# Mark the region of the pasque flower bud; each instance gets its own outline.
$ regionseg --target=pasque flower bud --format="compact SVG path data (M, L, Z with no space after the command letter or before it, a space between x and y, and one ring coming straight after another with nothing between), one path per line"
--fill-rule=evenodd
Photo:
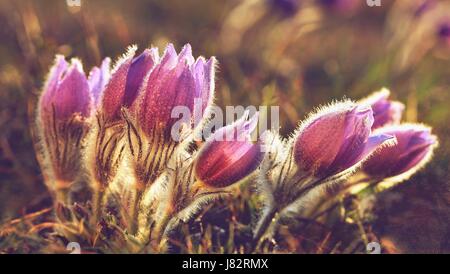
M100 191L104 191L109 184L116 176L123 158L125 146L124 136L126 132L125 122L122 118L122 108L131 106L131 105L137 97L146 77L152 69L158 60L159 56L156 48L148 49L144 50L141 54L135 57L136 48L132 46L122 58L118 60L111 75L109 75L109 58L105 60L100 68L94 68L91 72L89 80L97 107L97 111L95 116L96 122L89 135L88 148L85 155L87 169L91 177L92 187Z
M395 136L397 141L394 146L384 147L372 155L363 165L363 171L372 177L378 179L389 178L399 176L396 181L401 181L408 178L420 168L426 164L430 159L434 150L438 145L437 137L431 133L431 129L425 126L416 124L405 124L401 125L382 128L376 132L379 134L386 134Z
M63 56L57 56L55 64L51 69L48 81L44 89L40 102L40 114L43 119L42 122L49 122L49 117L54 116L57 122L65 122L72 118L73 114L78 114L82 117L88 117L90 114L92 106L92 97L89 90L89 86L81 64L78 60L73 59L69 68Z
M187 107L192 114L194 111L194 103L198 100L201 104L201 111L203 112L212 99L214 86L214 72L215 58L213 57L206 61L203 57L199 57L196 61L193 56L190 44L185 45L178 56L172 44L168 44L160 63L157 64L150 74L148 79L142 91L142 97L133 106L139 127L148 137L152 136L163 137L166 142L170 142L172 138L171 133L172 127L178 120L178 118L172 118L172 112L175 107Z
M89 127L89 123L86 119L91 115L93 104L93 98L88 81L83 71L81 63L74 58L69 66L62 56L58 55L54 64L50 71L48 78L39 101L39 107L37 119L37 124L39 131L40 144L43 152L42 163L45 170L47 182L51 190L67 189L79 174L81 153L80 151L84 144L84 139Z
M215 58L213 57L206 61L203 57L193 58L190 44L185 45L178 55L173 46L169 44L160 60L151 71L142 86L141 93L132 105L129 111L130 116L129 123L130 131L129 138L130 150L135 162L138 180L141 185L153 182L160 170L170 158L180 140L172 137L173 126L178 122L179 118L172 118L172 111L178 107L187 108L191 115L195 112L194 108L200 107L201 114L212 103L214 84L214 72ZM192 129L197 126L191 116L187 126Z
M107 123L113 123L121 120L121 111L122 107L130 107L135 100L139 96L139 91L143 84L146 76L152 69L154 65L158 62L159 57L157 48L145 49L139 56L134 57L136 47L131 47L121 60L119 60L115 67L110 79L103 93L101 101L101 108L104 118Z
M264 156L260 142L252 143L250 139L250 135L256 127L258 115L255 115L248 120L248 112L243 117L232 124L217 130L206 142L201 149L197 157L194 168L196 178L201 182L210 187L227 187L239 181L247 176L255 170L260 164Z
M371 107L373 112L374 122L372 126L372 130L386 125L395 125L400 123L405 106L401 102L388 100L390 94L390 90L384 88L379 91L374 93L368 97L360 101L359 104L363 105L367 105Z
M349 102L342 102L326 108L311 116L301 127L295 140L294 151L294 157L298 166L302 171L320 178L331 176L356 166L385 142L393 139L393 135L381 134L371 135L371 130L374 120L372 110L368 107L362 106Z

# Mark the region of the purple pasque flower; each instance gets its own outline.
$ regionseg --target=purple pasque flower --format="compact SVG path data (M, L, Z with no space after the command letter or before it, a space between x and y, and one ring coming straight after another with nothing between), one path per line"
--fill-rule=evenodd
M256 114L248 120L248 112L246 112L243 117L232 124L217 130L214 134L210 136L201 149L196 159L194 168L195 176L200 182L207 186L217 188L230 186L246 177L254 171L260 164L264 158L264 154L260 142L253 143L250 138L250 134L254 131L258 120L258 115Z
M110 67L111 59L107 56L103 61L100 67L96 67L92 68L89 74L88 79L89 87L93 96L94 104L97 108L98 103L99 105L100 98L104 89L110 78Z
M69 65L66 61L63 56L57 55L54 65L51 69L40 99L37 120L39 138L42 154L39 158L45 168L43 172L50 190L55 191L56 195L63 192L57 190L67 190L80 174L82 151L85 144L85 139L91 124L89 119L93 109L93 96L91 87L83 71L81 63L77 59L73 59ZM66 196L62 195L61 201L65 202Z
M89 117L92 107L92 95L90 92L89 85L85 75L80 61L76 59L72 59L70 66L61 55L57 55L55 63L51 69L40 99L40 114L42 124L53 123L52 119L63 122L67 122L76 114L84 118Z
M359 101L359 104L364 105L368 105L372 108L374 119L372 130L386 125L394 125L400 123L405 106L401 102L389 100L390 91L384 88L379 91L374 93L368 97L364 99Z
M395 145L383 147L372 155L363 165L363 171L374 178L380 179L393 177L402 175L402 180L407 178L428 162L432 155L434 149L438 144L437 137L431 133L431 129L425 126L418 124L403 124L401 125L386 127L376 130L377 134L385 134L395 136L397 141Z
M158 48L145 49L139 56L134 57L136 49L135 47L131 47L121 60L119 60L113 71L110 79L101 97L101 107L105 120L113 123L121 120L121 111L122 107L130 107L138 96L140 90L144 83L145 78L150 72L158 61L159 59Z
M178 55L171 43L166 48L160 62L155 65L142 89L142 93L132 106L132 114L137 122L139 129L149 138L163 138L165 143L172 142L171 130L174 125L180 118L172 118L172 111L177 107L183 107L188 108L191 114L194 113L194 105L198 103L201 108L201 113L212 103L214 87L214 78L215 58L213 57L207 60L200 56L196 61L192 55L191 45L186 44Z
M371 135L371 128L374 122L373 113L370 107L358 105L354 103L346 101L346 102L337 103L324 109L313 115L301 126L296 136L294 147L294 158L300 170L316 177L323 178L331 176L354 167L372 153L379 147L386 142L393 139L393 135L381 134Z

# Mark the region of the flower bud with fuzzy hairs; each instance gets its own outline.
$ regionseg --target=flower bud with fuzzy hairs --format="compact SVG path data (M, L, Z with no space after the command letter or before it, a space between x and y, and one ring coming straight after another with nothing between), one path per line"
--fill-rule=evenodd
M215 58L213 57L206 61L202 56L194 60L190 44L185 45L178 55L172 44L168 44L160 61L155 66L146 79L138 98L127 112L128 116L128 136L129 146L134 165L139 188L143 188L154 181L174 153L175 149L183 140L173 138L173 127L181 119L172 117L172 111L177 107L187 108L190 113L195 113L194 107L196 102L200 102L201 114L212 104L214 85L214 74ZM190 130L198 129L198 125L191 117L186 127Z
M48 78L40 98L37 119L38 132L43 155L41 161L48 186L57 195L61 195L62 203L66 199L68 189L77 178L79 176L81 168L79 160L81 156L81 151L84 146L84 140L87 132L90 126L88 119L92 111L93 101L88 82L83 70L81 63L76 59L72 59L70 66L65 60L63 56L58 55L53 66L50 71Z
M100 69L96 68L93 69L89 78L90 84L94 89L94 98L98 104L96 116L96 121L89 137L89 148L87 149L86 160L93 187L98 188L102 191L111 183L116 176L123 157L125 147L124 136L126 131L125 122L122 118L121 111L122 107L129 107L137 97L139 90L143 83L145 77L151 70L158 59L157 49L153 48L144 50L139 56L135 57L136 47L130 47L127 53L117 61L117 62L110 77L108 74L109 68L109 60L105 60Z
M402 102L388 100L390 93L389 89L384 88L379 91L374 93L368 97L359 101L358 104L363 105L367 105L371 107L373 112L374 122L372 126L372 130L388 125L396 125L400 123L405 106Z
M366 158L387 141L395 139L394 137L386 134L381 134L371 135L371 128L374 122L373 113L370 107L358 105L347 100L346 102L337 103L321 110L317 113L313 115L303 124L299 130L295 141L294 152L294 157L297 164L302 171L319 178L325 178L353 168L357 166Z
M362 170L372 178L380 180L386 180L386 186L395 183L400 182L409 178L428 162L432 157L434 149L438 146L437 137L431 133L431 129L426 126L418 124L404 124L396 126L385 127L376 131L377 134L388 134L396 137L397 142L394 146L385 147L374 153L363 165Z
M240 119L229 125L219 129L207 139L200 149L191 154L183 150L176 154L176 160L171 162L168 167L159 178L165 181L163 191L159 194L158 203L154 220L155 227L153 233L159 237L167 238L167 233L175 228L178 223L188 221L207 204L222 196L231 194L232 188L253 174L260 164L264 156L260 142L252 143L249 136L255 129L258 119L257 113L249 119L249 115L247 111ZM141 235L148 235L149 221L144 219L140 226ZM144 204L150 200L144 198Z
M136 99L147 75L153 68L158 61L159 57L157 48L146 49L138 56L134 58L136 47L130 47L128 51L117 63L112 73L111 78L104 91L101 100L101 109L106 121L109 122L116 122L121 120L121 111L122 107L130 107Z
M109 77L109 60L105 60L99 69L94 68L89 78L91 87L95 88L94 97L97 108L95 115L95 121L89 135L84 157L85 164L90 178L90 183L93 190L93 206L94 216L92 220L93 225L100 220L106 199L105 194L108 190L114 193L122 192L131 179L123 177L127 171L126 167L123 163L126 147L126 123L122 115L123 108L130 107L137 98L147 76L158 61L159 56L157 48L146 49L139 55L135 57L136 47L132 46L116 63ZM128 196L122 199L127 200ZM122 210L126 212L127 208Z
M243 117L231 125L227 126L216 131L203 146L197 157L195 167L195 174L196 178L209 187L226 187L244 178L255 170L260 164L264 156L260 142L255 144L251 142L250 137L251 132L255 129L257 123L258 115L257 114L248 120L248 112ZM229 140L225 137L234 136Z

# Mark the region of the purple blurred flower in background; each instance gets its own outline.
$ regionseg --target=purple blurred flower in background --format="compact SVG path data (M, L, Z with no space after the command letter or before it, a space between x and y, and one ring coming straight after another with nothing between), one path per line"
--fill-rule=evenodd
M416 17L419 17L423 15L425 13L431 9L436 5L436 1L434 0L422 0L422 1L417 7L414 13L415 18Z
M450 46L450 19L445 19L440 22L438 26L437 33L438 39L444 43Z
M248 111L243 117L232 124L224 127L216 131L205 143L198 155L195 166L195 175L198 180L208 186L215 187L226 187L235 183L246 177L256 169L260 164L264 156L260 142L252 143L250 139L250 135L255 129L258 119L258 115L256 114L248 120Z
M319 3L328 10L340 13L348 13L352 12L356 10L360 7L361 1L359 0L319 0Z
M401 180L406 179L426 163L431 157L434 149L438 144L437 137L431 133L431 129L422 125L408 124L403 125L388 127L380 129L377 133L382 134L392 135L396 137L397 141L395 145L383 148L378 151L363 164L363 171L372 177L380 179L403 175Z
M68 122L74 114L78 114L82 117L89 117L92 107L92 95L90 92L89 85L80 62L73 58L69 67L63 56L58 55L54 65L51 69L40 100L40 109L41 121L44 125L49 123L53 126L53 121L49 121L54 118L58 121Z
M166 49L161 61L154 67L142 89L142 96L132 105L132 111L136 119L141 130L149 137L153 137L158 138L163 137L165 141L170 141L172 126L180 119L171 117L172 110L176 107L187 107L192 114L194 111L194 104L197 99L201 104L201 109L202 113L212 102L214 87L214 74L215 58L213 57L207 60L200 56L196 61L192 55L191 45L186 44L178 55L172 44L169 44Z
M135 100L146 76L158 61L159 57L157 48L147 49L138 56L133 58L136 49L133 46L124 57L117 64L111 76L111 78L104 91L101 99L102 105L102 110L106 120L109 122L115 122L121 120L121 114L120 112L122 107L129 107Z
M291 16L295 14L299 9L301 6L301 0L268 0L269 6L273 8L278 11L282 12L285 16Z
M357 105L349 102L342 102L326 108L311 116L301 127L295 140L294 153L295 160L301 170L320 178L331 176L346 170L358 164L372 153L381 145L394 138L390 135L384 134L371 135L371 128L374 122L373 113L370 107Z
M386 125L399 124L401 120L403 112L405 108L404 104L400 102L388 100L390 93L388 89L383 88L383 89L379 91L358 102L362 105L367 105L371 107L373 111L374 121L372 129L375 129Z

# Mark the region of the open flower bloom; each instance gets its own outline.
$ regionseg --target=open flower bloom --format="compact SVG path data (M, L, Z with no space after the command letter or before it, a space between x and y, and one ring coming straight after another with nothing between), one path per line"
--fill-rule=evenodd
M372 177L378 179L389 178L399 176L396 181L401 181L408 178L421 167L424 166L431 157L434 149L438 145L437 137L431 133L431 129L423 125L411 124L406 124L402 125L382 128L376 132L380 134L386 134L395 136L397 140L396 144L388 147L384 147L378 151L363 164L363 171Z
M136 99L147 75L148 75L158 61L159 57L157 48L145 49L139 56L134 57L136 49L135 47L131 47L121 60L119 60L113 71L110 79L101 97L101 108L106 121L114 123L121 120L121 107L130 107Z
M142 94L132 107L132 111L139 128L148 138L162 138L167 143L172 141L172 127L179 121L179 117L172 117L173 110L178 107L186 108L191 114L194 113L194 104L198 104L201 114L212 101L214 86L214 72L215 58L213 57L207 60L200 56L196 61L192 55L191 45L186 44L178 55L172 44L168 44L164 54L149 75L147 80L142 90Z
M254 143L251 142L250 135L256 127L258 116L257 114L248 120L248 111L243 117L232 124L217 130L214 134L210 136L201 149L195 161L195 177L201 182L210 187L227 187L241 180L253 172L260 164L264 156L260 142Z
M405 106L400 102L394 101L390 101L388 98L391 92L387 89L384 88L379 91L374 93L368 97L358 102L363 105L369 105L372 109L374 118L374 122L371 129L375 129L387 125L395 125L400 123Z
M376 149L389 140L393 140L393 136L385 134L381 134L371 135L371 128L374 121L372 111L370 107L358 105L350 102L342 102L326 108L311 116L300 128L295 140L294 149L294 158L300 170L320 178L328 177L357 166L363 160L373 153Z

